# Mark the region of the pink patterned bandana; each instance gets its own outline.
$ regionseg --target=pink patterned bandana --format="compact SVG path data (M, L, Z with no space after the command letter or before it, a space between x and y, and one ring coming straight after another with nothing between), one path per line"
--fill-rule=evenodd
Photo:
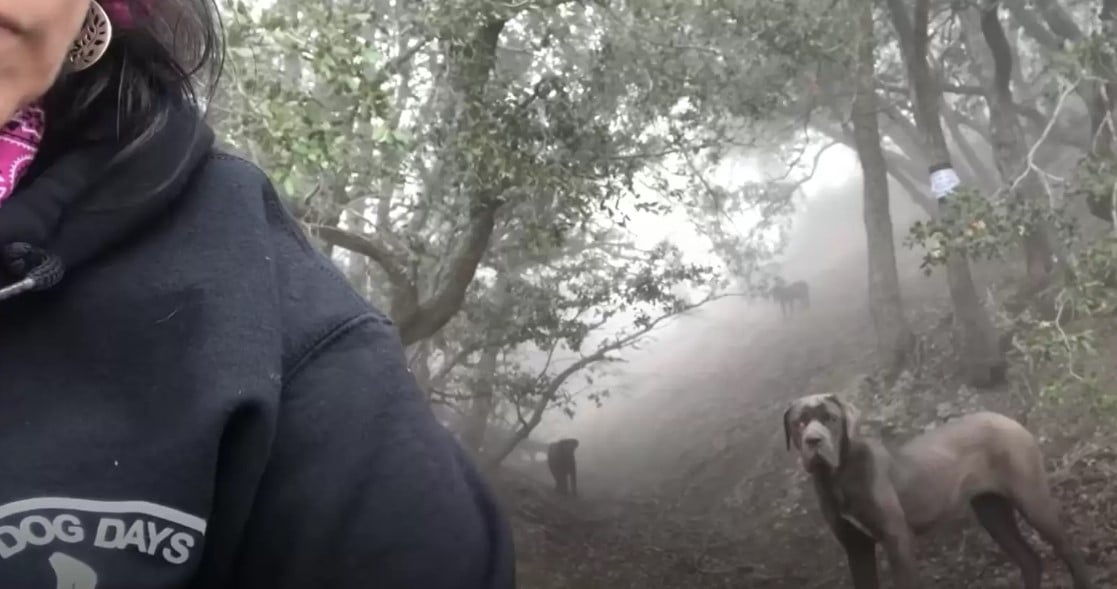
M41 141L44 127L44 112L38 105L31 105L23 109L0 130L0 205L13 193L18 182L34 159Z
M19 181L30 166L38 150L45 126L45 114L39 104L32 104L22 109L0 129L0 205L15 191ZM134 16L130 0L101 0L100 4L114 24L123 28L134 25Z
M133 3L128 0L102 0L100 4L114 25L121 27L129 27L134 24ZM151 1L138 0L134 3L142 7Z

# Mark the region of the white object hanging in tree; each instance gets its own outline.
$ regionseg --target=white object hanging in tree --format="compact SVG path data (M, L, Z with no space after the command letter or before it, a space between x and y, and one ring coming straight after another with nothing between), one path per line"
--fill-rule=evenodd
M950 195L961 183L960 178L952 168L948 167L931 172L930 177L930 183L932 195L937 199L941 200Z

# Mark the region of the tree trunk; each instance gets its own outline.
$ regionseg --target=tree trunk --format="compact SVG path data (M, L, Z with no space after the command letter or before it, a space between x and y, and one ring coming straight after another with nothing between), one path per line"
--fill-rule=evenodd
M498 346L491 346L483 350L481 358L477 368L477 384L471 392L472 396L470 408L462 438L464 446L476 456L480 456L484 452L493 450L483 448L486 433L489 421L495 407L494 384L498 359L500 350Z
M943 114L946 123L962 157L972 172L974 178L983 190L992 191L997 188L997 182L981 157L971 143L960 123L957 114L951 109L946 109Z
M349 252L349 259L347 269L348 278L353 287L357 290L359 294L367 299L371 294L371 286L369 278L368 265L368 258L362 255L353 252Z
M1105 96L1099 105L1103 111L1101 119L1098 123L1097 128L1105 127L1098 139L1100 144L1104 144L1107 151L1111 156L1115 148L1114 142L1116 133L1114 133L1114 119L1117 115L1117 72L1108 71L1105 86ZM1111 44L1117 43L1117 0L1103 0L1100 15L1104 34ZM1109 64L1110 68L1117 67L1117 64Z
M927 153L932 162L929 170L933 177L948 177L952 169L940 118L941 90L932 77L927 60L929 0L916 0L913 20L903 0L888 0L889 12L901 42L902 53L908 73L918 126L923 134ZM954 306L960 368L967 381L975 387L990 387L1003 382L1007 369L994 326L978 295L968 259L961 253L951 252L946 259L946 271L950 294ZM947 198L958 183L949 183L935 195L939 200L939 214L950 205Z
M1045 206L1042 180L1029 163L1027 140L1023 127L1015 109L1011 84L1013 56L998 15L999 3L995 0L982 7L980 18L980 28L990 53L993 73L986 95L990 115L990 131L996 165L1003 183L1016 197L1028 200L1035 206ZM1027 277L1028 292L1036 292L1049 282L1053 266L1053 253L1050 232L1042 221L1028 228L1023 238Z
M431 400L431 389L433 384L430 366L430 359L432 348L430 339L418 342L415 346L409 359L409 368L428 402Z
M330 246L339 246L367 256L382 267L391 285L390 315L395 322L404 345L410 345L434 335L460 311L468 289L490 245L506 187L480 184L460 146L469 144L468 134L491 133L482 114L487 107L485 91L496 63L499 40L507 20L490 18L462 43L451 43L445 57L450 91L442 117L447 133L452 139L436 147L442 151L435 167L442 170L426 183L425 190L439 190L452 180L469 199L469 223L460 239L454 244L444 279L427 298L422 298L419 287L406 270L406 254L395 250L381 235L342 230L328 223L321 223L313 227L313 232Z
M878 103L875 91L875 50L872 3L862 2L857 65L857 90L852 103L852 120L856 145L863 176L863 217L867 240L869 305L877 340L879 362L889 375L897 374L906 361L914 339L903 313L901 290L896 265L893 230L890 214L888 175L878 124Z

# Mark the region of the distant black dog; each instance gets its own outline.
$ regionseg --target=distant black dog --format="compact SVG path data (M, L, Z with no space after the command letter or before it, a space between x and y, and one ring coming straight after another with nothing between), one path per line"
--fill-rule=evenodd
M564 495L568 494L568 489L573 496L577 497L577 481L575 451L578 447L580 442L576 439L568 438L551 443L548 448L547 455L547 463L555 482L556 490L559 494Z
M804 310L810 308L810 293L808 284L803 281L797 281L789 284L778 284L772 287L769 292L770 296L779 302L782 315L786 317L794 313L796 301L800 304Z

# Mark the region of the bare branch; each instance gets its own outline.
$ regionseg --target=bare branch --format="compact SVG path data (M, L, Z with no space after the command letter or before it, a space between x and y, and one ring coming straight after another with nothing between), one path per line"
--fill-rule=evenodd
M479 206L474 212L466 235L457 248L450 261L448 276L438 291L430 300L421 302L397 319L402 341L407 345L433 335L447 323L460 309L465 300L466 293L489 246L495 225L496 214L500 204L493 204Z
M351 232L334 226L321 224L307 224L307 231L329 244L370 258L380 266L392 283L393 288L413 288L404 269L404 261L384 244L372 236Z
M520 425L510 439L496 452L486 457L489 467L498 465L523 440L539 425L545 412L549 408L568 379L574 375L595 364L619 361L616 357L611 356L612 353L631 346L670 320L727 295L711 293L696 302L688 304L681 308L663 313L632 333L615 338L599 346L595 352L582 357L546 381L538 392L538 396L526 420L520 412L519 404L516 404Z

